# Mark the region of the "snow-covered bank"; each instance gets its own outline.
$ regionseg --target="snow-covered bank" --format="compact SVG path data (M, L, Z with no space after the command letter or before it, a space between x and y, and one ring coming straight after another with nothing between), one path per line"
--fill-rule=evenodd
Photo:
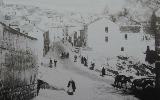
M127 100L136 100L138 99L130 95L121 95L121 91L119 91L115 89L110 85L113 81L113 78L107 77L109 76L101 77L97 72L89 70L79 63L79 58L77 62L73 62L73 59L74 53L71 52L73 51L69 51L70 53L70 58L68 59L59 59L58 58L57 55L52 56L52 53L55 54L55 53L51 52L50 52L48 57L44 58L43 66L39 67L39 72L41 73L40 78L41 79L50 84L50 85L60 89L65 89L63 90L53 90L41 89L40 92L39 96L38 96L32 100L68 100ZM75 81L77 89L76 90L75 94L72 96L68 95L66 92L67 88L67 84L70 79L71 78ZM50 56L53 60L55 58L59 60L56 68L49 68L48 65L49 60ZM61 43L59 43L58 46L63 46L60 48L62 48L66 51L71 49L67 49L64 47L66 46ZM60 53L58 52L55 49L56 54L57 53Z
M40 90L40 92L39 96L33 99L34 100L71 100L126 100L124 99L131 100L138 100L131 96L120 96L122 95L118 94L118 91L114 89L111 85L107 84L104 82L95 80L91 79L87 76L79 74L74 70L68 69L70 70L65 70L63 67L67 66L69 66L65 64L62 66L60 63L56 69L54 68L42 67L38 70L42 73L41 79L42 79L49 83L49 84L58 88L64 88L65 90L66 91L56 90L43 90L45 89ZM67 83L70 77L76 82L76 86L77 88L75 94L72 96L71 96L66 93L67 88ZM73 65L74 64L69 64L69 65ZM73 66L71 67L75 67L77 66Z

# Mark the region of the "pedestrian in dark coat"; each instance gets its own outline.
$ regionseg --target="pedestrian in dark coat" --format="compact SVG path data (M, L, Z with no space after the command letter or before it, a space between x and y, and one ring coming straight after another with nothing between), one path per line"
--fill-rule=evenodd
M69 58L69 51L67 54L67 58Z
M77 55L75 55L74 58L74 62L77 62Z
M54 64L55 68L57 64L57 60L55 59L54 59Z
M88 64L87 59L84 57L84 66L86 66L87 68Z
M84 57L82 55L81 60L81 64L84 64Z
M53 65L52 59L50 57L49 67L53 68L52 67L52 63Z
M95 64L94 62L91 62L91 65L90 70L94 70Z
M67 90L68 95L73 95L76 89L75 82L71 79L68 83L67 88L68 86L68 92Z
M105 74L105 68L103 66L102 71L102 78Z
M147 46L147 49L145 53L146 54L145 61L149 62L147 61L149 61L149 58L150 54L149 56L150 50L149 46Z

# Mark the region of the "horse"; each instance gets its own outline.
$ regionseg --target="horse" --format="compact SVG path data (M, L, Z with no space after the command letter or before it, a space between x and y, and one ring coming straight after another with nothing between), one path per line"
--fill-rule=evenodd
M124 84L126 89L127 87L127 82L130 82L131 84L131 79L134 78L130 76L128 77L124 75L117 75L115 78L114 85L117 87L122 88L122 87Z

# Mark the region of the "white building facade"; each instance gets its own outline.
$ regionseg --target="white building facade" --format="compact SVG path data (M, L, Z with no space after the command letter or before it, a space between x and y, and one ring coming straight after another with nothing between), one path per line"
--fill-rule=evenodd
M90 54L88 51L88 57L99 60L99 62L104 63L105 63L106 59L109 58L113 58L119 55L132 56L142 60L144 60L145 55L144 52L146 51L146 47L149 46L150 46L151 49L154 49L154 39L148 35L147 35L141 31L137 33L128 33L124 32L124 33L120 31L120 27L118 25L111 21L107 18L102 18L102 19L95 22L88 26L88 45L90 49ZM149 38L149 40L145 40L144 38L145 36ZM83 51L84 53L85 55L85 51Z

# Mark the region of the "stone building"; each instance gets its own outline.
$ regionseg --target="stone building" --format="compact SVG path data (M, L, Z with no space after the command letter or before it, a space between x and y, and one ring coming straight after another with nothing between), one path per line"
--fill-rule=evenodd
M25 99L27 99L35 95L36 86L37 66L37 56L35 53L36 49L35 47L37 39L27 35L21 33L15 30L10 27L5 25L4 23L0 23L0 85L0 100L18 100L20 97L20 100Z

